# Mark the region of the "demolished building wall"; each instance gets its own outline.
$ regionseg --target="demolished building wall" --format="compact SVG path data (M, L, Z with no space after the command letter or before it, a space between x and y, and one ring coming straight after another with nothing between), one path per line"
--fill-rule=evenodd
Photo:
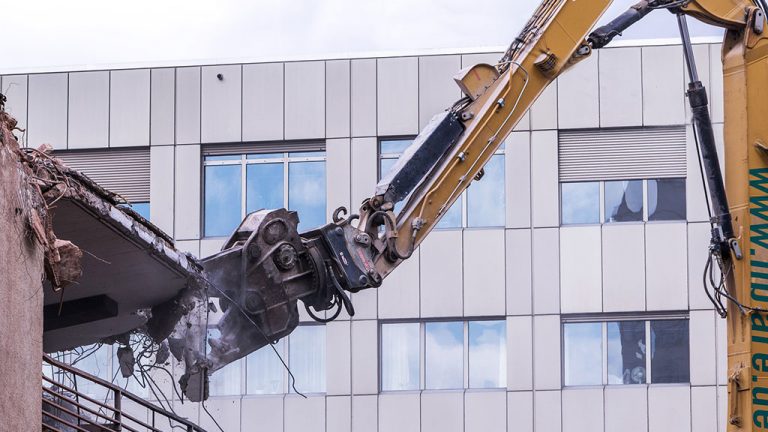
M0 104L0 199L0 306L0 364L4 365L0 370L0 386L3 390L3 395L0 399L0 417L3 430L13 431L36 430L41 423L40 392L41 360L43 333L43 318L41 313L43 301L43 276L44 248L31 229L30 220L40 216L34 216L42 204L31 185L28 174L19 163L20 152L18 144L13 135L16 122L3 111Z

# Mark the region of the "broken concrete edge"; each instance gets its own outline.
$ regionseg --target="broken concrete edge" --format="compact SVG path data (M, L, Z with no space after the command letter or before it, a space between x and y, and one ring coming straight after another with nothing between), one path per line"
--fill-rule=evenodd
M70 168L52 154L53 148L48 144L36 149L21 148L13 131L25 132L18 128L16 120L5 111L0 97L0 146L18 168L30 187L18 191L19 206L18 213L25 219L29 237L37 240L45 250L44 265L46 276L55 291L80 278L82 251L71 242L57 238L53 231L51 207L60 199L68 199L83 207L109 225L144 248L187 279L186 288L180 291L173 299L152 308L143 327L136 328L127 334L112 335L104 339L104 343L127 345L124 341L133 333L144 333L159 345L167 340L170 346L180 345L180 352L174 352L174 357L184 363L185 371L179 382L186 394L189 382L191 400L207 400L207 322L209 285L202 267L194 256L176 249L170 236L128 207L120 205L129 203L118 195L103 188L84 174Z

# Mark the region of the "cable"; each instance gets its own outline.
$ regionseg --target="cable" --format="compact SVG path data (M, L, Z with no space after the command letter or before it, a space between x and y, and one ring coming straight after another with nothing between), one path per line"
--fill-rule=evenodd
M250 317L242 308L238 303L237 303L223 291L214 285L210 285L216 290L226 299L229 301L232 306L236 307L239 312L256 328L272 349L288 373L291 380L291 386L295 393L306 399L308 397L297 390L295 383L296 379L292 372L282 357L261 328ZM206 333L206 340L207 338L207 331Z
M202 401L201 404L202 407L206 413L216 425L221 432L224 432L223 428L222 428L214 417L210 413L205 405L205 401Z

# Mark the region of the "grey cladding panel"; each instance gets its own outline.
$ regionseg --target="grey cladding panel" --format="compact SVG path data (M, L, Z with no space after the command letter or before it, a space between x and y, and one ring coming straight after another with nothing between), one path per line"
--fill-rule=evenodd
M37 147L42 144L47 143L58 149L63 149L67 147L67 134L68 74L64 73L48 74L30 75L29 79L28 134L28 146Z
M151 71L151 145L174 144L175 88L175 69L168 69L155 69Z
M201 67L189 67L187 68L177 68L176 74L176 144L191 144L200 142L200 81Z
M241 65L231 65L229 66L211 66L202 68L202 142L233 142L241 140L241 100L242 90Z
M110 147L149 146L150 98L150 70L133 70L115 71L111 72L110 91Z
M598 130L583 130L560 132L559 139L559 173L560 181L579 181L685 177L687 172L686 163L686 135L684 126L672 127L604 129Z

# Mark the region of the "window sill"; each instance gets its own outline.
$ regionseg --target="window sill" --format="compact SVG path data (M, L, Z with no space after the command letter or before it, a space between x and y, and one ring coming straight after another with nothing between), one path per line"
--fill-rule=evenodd
M648 384L615 384L593 385L582 385L562 386L562 390L586 390L591 389L634 388L664 387L692 387L691 383L652 383Z

